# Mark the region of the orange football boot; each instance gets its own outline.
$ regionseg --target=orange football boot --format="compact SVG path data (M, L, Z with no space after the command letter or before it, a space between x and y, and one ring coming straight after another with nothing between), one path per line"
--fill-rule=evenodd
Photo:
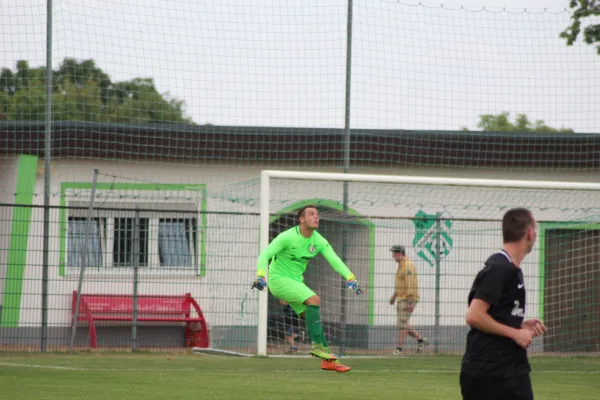
M334 371L342 373L347 372L351 370L351 368L347 366L340 363L339 360L332 361L328 360L323 360L321 364L321 369L323 370L330 371Z

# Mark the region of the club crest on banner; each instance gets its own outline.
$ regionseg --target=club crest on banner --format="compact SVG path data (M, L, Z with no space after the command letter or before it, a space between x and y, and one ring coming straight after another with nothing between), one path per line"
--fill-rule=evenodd
M435 265L436 259L443 259L451 252L453 245L451 216L447 213L443 213L439 215L440 221L439 225L437 224L438 214L428 214L420 209L413 219L415 226L415 235L413 239L413 247L417 250L417 255L431 266ZM439 236L439 254L437 254L438 238Z

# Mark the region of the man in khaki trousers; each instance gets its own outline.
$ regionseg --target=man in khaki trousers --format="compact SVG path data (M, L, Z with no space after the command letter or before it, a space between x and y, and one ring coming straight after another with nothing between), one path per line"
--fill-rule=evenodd
M397 346L393 354L398 355L402 354L403 343L407 334L414 338L418 341L417 353L421 353L428 343L427 339L423 337L409 325L410 318L414 310L420 299L418 288L418 279L416 269L414 264L406 255L405 246L395 245L391 248L393 259L398 263L398 267L395 278L395 291L390 300L391 306L396 302L397 314L398 340Z

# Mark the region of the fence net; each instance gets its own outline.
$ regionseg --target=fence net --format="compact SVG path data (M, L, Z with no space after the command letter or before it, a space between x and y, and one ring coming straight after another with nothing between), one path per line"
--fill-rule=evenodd
M139 347L172 348L203 341L201 326L208 325L213 346L243 353L256 351L256 293L247 290L258 249L258 175L263 168L545 180L589 181L600 167L600 115L594 108L599 103L600 83L595 50L581 42L569 47L558 35L569 25L571 14L564 10L517 10L354 0L349 27L348 1L184 1L158 2L53 0L51 40L51 124L46 127L46 1L28 0L3 6L0 18L0 140L0 319L2 348L38 349L42 332L42 298L48 300L48 344L60 350L69 345L74 292L78 289L81 266L87 264L81 293L133 296L134 268L140 296L179 296L181 311L189 309L194 321L163 321L180 317L140 313ZM435 257L418 247L418 211L452 222L457 265L480 265L484 256L460 255L458 249L477 247L486 253L494 246L460 242L473 232L480 232L479 242L498 236L493 221L505 204L526 205L545 213L553 210L570 218L549 216L543 220L555 227L540 239L539 262L532 273L535 309L558 326L546 351L590 351L597 343L583 333L598 331L592 305L597 297L596 243L595 194L542 193L510 198L493 191L436 194L415 186L399 192L394 187L353 185L349 206L361 217L339 214L340 194L319 190L280 190L279 206L273 205L273 215L295 203L318 199L323 206L324 229L339 252L362 248L359 259L372 258L382 286L362 304L355 321L341 319L342 298L331 301L329 332L337 351L389 352L396 310L388 304L394 270L386 247L401 237L426 286L414 323L426 330L435 325ZM300 327L287 337L286 307L271 300L270 339L274 352L287 351L290 336L302 340ZM130 348L131 321L98 321L97 346ZM459 324L461 296L440 299L439 323ZM439 351L458 351L460 333L425 331ZM76 346L88 346L91 333L85 312L78 323ZM374 247L364 246L370 229L389 230L390 243L377 240ZM557 329L575 313L586 317L571 325L583 342ZM293 224L293 208L272 224L271 235ZM408 219L395 219L361 210L376 204ZM45 189L45 139L51 139L50 181ZM89 211L93 169L100 169L93 209ZM146 308L174 307L172 300L149 298ZM49 241L47 293L43 277L45 238ZM440 266L442 274L462 276L448 260ZM44 195L50 204L49 232L44 232ZM451 287L465 292L472 270ZM368 340L371 324L390 327ZM125 313L133 318L129 297L123 297ZM336 276L325 277L326 287L337 288ZM198 302L201 318L186 294ZM384 252L371 258L371 248Z

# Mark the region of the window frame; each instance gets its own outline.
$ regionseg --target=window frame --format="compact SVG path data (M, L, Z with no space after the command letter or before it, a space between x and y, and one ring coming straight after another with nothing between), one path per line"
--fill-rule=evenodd
M139 272L143 274L158 275L180 275L206 277L206 228L207 224L206 207L206 184L135 184L113 183L97 183L96 188L97 197L103 193L118 191L150 192L159 191L190 191L196 198L188 196L184 201L180 198L173 201L158 203L156 199L135 200L148 222L147 249L147 265L139 265ZM71 217L81 218L82 214L87 216L87 210L79 204L89 204L89 194L92 184L84 182L62 182L61 187L60 237L60 246L59 277L80 276L80 267L70 266L68 262L68 222ZM169 266L160 264L158 236L159 222L165 219L169 220L178 219L196 221L190 228L195 227L195 242L192 234L188 241L192 266ZM132 266L114 266L113 255L115 218L134 218L135 208L131 199L117 202L111 198L110 205L104 216L100 214L101 203L96 203L97 208L93 218L100 220L105 232L101 245L103 251L101 267L86 267L86 273L93 275L114 275L131 274ZM78 204L78 213L71 212L73 203ZM172 214L160 214L159 208L172 212ZM180 213L170 208L185 209ZM184 210L192 204L193 210ZM123 209L113 206L123 204ZM188 234L188 226L186 222L186 234ZM144 208L155 211L143 211ZM147 213L152 213L149 218Z

